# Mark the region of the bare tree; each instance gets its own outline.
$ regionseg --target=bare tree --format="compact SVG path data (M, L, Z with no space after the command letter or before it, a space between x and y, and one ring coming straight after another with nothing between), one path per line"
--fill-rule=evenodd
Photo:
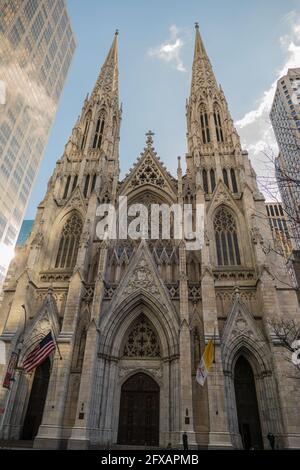
M299 373L297 378L300 378L300 364L296 364L292 359L292 356L297 348L295 346L295 341L300 340L300 324L293 320L287 320L281 319L279 320L269 320L268 322L272 330L274 335L277 339L282 347L289 352L287 359L289 362L293 364Z

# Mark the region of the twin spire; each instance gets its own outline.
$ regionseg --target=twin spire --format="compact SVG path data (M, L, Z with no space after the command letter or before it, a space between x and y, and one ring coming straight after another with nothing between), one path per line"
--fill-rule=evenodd
M198 92L199 88L206 87L219 89L212 67L211 63L205 49L200 33L198 23L195 23L195 27L196 31L192 79L191 90L191 94ZM92 94L94 96L100 93L107 95L112 99L118 100L119 88L118 55L118 37L119 31L116 30L113 42L105 61L102 67Z

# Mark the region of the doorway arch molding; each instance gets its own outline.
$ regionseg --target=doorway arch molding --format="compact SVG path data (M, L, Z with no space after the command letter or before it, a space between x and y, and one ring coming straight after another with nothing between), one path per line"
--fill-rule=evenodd
M229 428L231 435L234 448L243 448L241 436L239 430L236 399L234 383L234 376L235 366L239 358L242 356L248 361L253 371L262 435L264 447L268 448L267 434L270 432L276 436L279 447L282 445L282 438L283 430L281 410L278 405L279 399L276 382L272 368L270 352L265 345L261 346L252 339L242 336L234 339L232 342L222 346L222 356L225 381L225 393L228 412Z
M149 375L158 385L160 389L159 438L159 445L165 446L172 440L175 445L180 426L179 405L180 401L179 392L180 376L179 363L179 323L176 311L170 310L156 298L144 289L140 289L129 296L113 310L107 309L100 322L99 327L98 369L96 389L101 390L101 399L99 396L99 410L98 425L100 429L101 441L111 445L117 443L121 392L122 384L132 376L139 372ZM128 332L141 314L145 315L157 335L160 346L160 357L154 358L138 358L131 359L122 357L124 342Z

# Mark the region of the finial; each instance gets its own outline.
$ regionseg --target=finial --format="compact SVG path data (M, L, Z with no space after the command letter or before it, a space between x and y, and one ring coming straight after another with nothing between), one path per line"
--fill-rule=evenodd
M199 29L199 23L197 22L195 22L195 28L196 30Z
M151 148L153 144L153 136L155 135L150 129L146 134L147 139L146 142L148 148Z
M119 29L116 29L115 34L117 37L119 34Z

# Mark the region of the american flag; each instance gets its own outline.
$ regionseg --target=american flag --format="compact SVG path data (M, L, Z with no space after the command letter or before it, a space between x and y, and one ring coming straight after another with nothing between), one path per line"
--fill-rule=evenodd
M40 365L55 349L55 344L53 340L52 333L50 332L39 342L38 346L33 349L24 359L23 364L23 368L26 373L30 373L34 369Z

